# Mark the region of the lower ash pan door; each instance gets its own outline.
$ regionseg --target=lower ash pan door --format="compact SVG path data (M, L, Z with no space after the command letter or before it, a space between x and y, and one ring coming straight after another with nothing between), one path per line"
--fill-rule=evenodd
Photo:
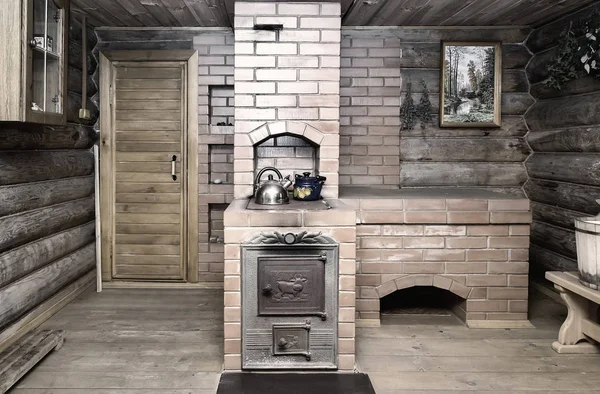
M310 321L308 321L304 324L273 324L273 356L279 356L300 355L306 357L307 362L311 360L310 347L310 335L309 335L311 327Z

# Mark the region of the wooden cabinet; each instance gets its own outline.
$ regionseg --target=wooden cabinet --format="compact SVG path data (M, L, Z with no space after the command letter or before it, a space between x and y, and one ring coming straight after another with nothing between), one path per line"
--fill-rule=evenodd
M68 0L15 0L4 3L2 13L0 13L0 62L0 121L20 121L51 124L63 124L67 121L65 111L67 94L66 85L66 72L68 21Z

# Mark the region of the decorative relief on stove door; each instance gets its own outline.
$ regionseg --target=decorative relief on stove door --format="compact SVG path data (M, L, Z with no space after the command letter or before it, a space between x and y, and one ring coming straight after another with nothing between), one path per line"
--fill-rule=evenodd
M310 287L311 283L305 283L309 280L307 277L311 272L298 273L294 273L291 278L292 273L285 271L282 272L278 271L273 271L273 278L277 286L277 288L272 297L272 301L277 302L284 302L305 301L309 296L310 290L306 290Z
M320 256L297 256L293 257L259 257L258 262L258 285L259 293L258 312L259 316L272 315L315 315L325 318L325 283L324 278L325 264Z

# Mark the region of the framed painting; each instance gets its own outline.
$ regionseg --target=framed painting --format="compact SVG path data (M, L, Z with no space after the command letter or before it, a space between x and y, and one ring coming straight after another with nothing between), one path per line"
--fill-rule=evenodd
M440 95L440 127L501 127L501 91L502 65L501 42L442 42L441 54L442 52Z

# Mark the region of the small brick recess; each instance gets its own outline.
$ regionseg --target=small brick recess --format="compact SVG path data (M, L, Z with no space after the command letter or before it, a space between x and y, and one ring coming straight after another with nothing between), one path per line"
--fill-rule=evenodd
M395 291L415 286L433 286L448 290L463 299L454 310L459 317L475 328L479 320L527 320L529 255L529 237L531 216L528 199L430 199L426 198L396 199L341 198L345 203L357 209L357 318L362 322L379 323L380 298Z
M214 204L227 204L233 200L233 150L234 140L232 127L211 125L210 113L211 109L211 92L219 91L218 96L232 95L233 90L234 58L234 38L233 33L218 32L214 34L202 34L193 38L193 48L199 52L199 95L198 99L199 143L198 149L199 175L199 260L199 282L215 282L219 283L223 281L223 244L210 242L210 206ZM213 183L215 179L220 179L224 182L220 184ZM229 96L227 105L234 99Z
M339 148L339 117L341 14L340 3L261 3L235 2L235 156L234 160L235 184L234 192L236 199L251 196L255 167L255 146L272 137L287 134L301 137L319 148L319 158L315 165L320 174L328 178L322 193L325 197L336 198L338 194ZM278 32L272 31L254 30L254 24L271 24L283 24L284 29ZM288 159L296 159L293 154Z

